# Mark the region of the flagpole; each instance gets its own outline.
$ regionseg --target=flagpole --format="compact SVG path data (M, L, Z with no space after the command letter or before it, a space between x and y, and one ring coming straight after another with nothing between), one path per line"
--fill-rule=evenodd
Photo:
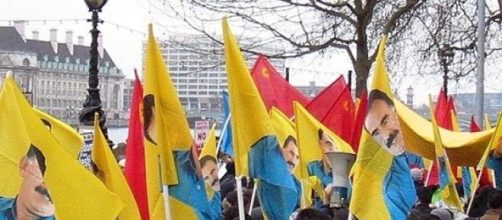
M170 220L171 218L170 209L169 196L169 192L168 185L163 185L163 189L162 192L164 198L164 202L165 214L166 219Z
M236 179L236 183L238 200L239 219L240 220L245 220L245 216L244 203L243 197L242 180L242 176L236 176L235 179Z
M301 194L300 192L301 200L301 208L304 209L306 208L305 190L305 182L303 179L301 182L300 180L301 186Z
M425 181L424 186L427 186L430 178L431 172L432 174L432 169L434 162L435 161L431 161L431 163L429 167L428 173Z
M164 201L165 216L166 220L171 220L170 208L169 197L169 192L168 185L163 185L162 182L162 169L161 160L159 155L157 155L158 161L159 174L160 184L160 189L162 193Z
M218 153L222 142L223 141L223 132L225 132L227 127L228 127L228 125L230 121L231 113L229 113L229 114L225 120L223 127L221 131L222 133L220 133L220 137L218 141L216 152L217 153Z
M253 189L252 195L249 208L248 213L250 216L254 205L254 203L257 190L258 182L258 181L255 181L255 183Z
M483 171L483 169L481 169L478 176L476 181L475 184L474 188L472 189L471 196L469 202L468 208L467 209L466 214L469 215L470 210L473 203L475 193L478 187L480 179L481 179Z

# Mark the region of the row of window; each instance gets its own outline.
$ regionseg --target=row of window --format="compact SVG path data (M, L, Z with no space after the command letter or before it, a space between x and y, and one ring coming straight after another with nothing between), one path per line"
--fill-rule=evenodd
M39 68L46 69L55 69L71 71L82 72L88 71L89 67L89 65L69 63L56 62L44 61L39 61L38 64ZM98 68L100 73L110 74L117 74L118 70L114 67L113 68L109 68L104 66L101 66Z

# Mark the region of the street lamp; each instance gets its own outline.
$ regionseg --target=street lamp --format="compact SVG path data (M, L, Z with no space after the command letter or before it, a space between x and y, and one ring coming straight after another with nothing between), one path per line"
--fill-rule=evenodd
M107 3L107 0L84 0L89 9L89 12L92 12L92 18L87 20L87 21L92 23L92 27L93 27L90 31L92 38L90 49L89 75L88 84L89 84L88 93L87 97L83 106L84 107L79 114L79 121L81 125L88 126L93 126L94 116L97 111L100 118L99 120L100 126L104 134L108 141L111 148L113 146L113 142L109 140L105 124L106 120L106 116L102 108L98 86L99 82L98 75L99 70L98 67L99 63L98 56L98 44L97 39L100 32L97 28L98 24L104 22L98 18L98 12L101 12L102 7Z
M454 53L453 49L450 45L445 43L442 48L439 49L438 53L439 59L440 57L440 62L444 72L443 79L443 86L446 96L448 93L447 87L448 79L448 66L452 63L454 55Z

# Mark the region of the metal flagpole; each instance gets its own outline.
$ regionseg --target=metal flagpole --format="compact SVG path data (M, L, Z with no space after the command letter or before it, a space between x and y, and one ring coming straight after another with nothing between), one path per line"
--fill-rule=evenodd
M249 208L248 213L250 216L254 205L255 198L257 190L258 183L256 180L253 188L253 190L252 195Z
M485 0L477 0L478 6L478 25L477 29L478 33L477 32L478 38L478 60L477 73L476 94L476 101L478 121L483 121L484 111L484 71L485 49Z

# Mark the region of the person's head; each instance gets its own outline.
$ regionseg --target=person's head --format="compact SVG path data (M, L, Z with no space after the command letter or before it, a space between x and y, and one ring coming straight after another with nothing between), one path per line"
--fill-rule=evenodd
M488 197L488 207L491 209L502 209L502 190L498 189L495 189Z
M231 155L224 153L220 151L218 153L218 157L222 162L226 164L232 162L233 160L231 156Z
M284 142L283 147L282 145L281 151L285 160L287 164L288 170L291 172L293 172L299 161L299 154L296 140L293 136L289 135Z
M220 191L220 187L218 177L218 167L216 159L212 156L208 155L202 157L199 161L201 166L201 170L202 176L206 184L210 186L216 191Z
M331 217L327 214L317 209L309 208L308 208L300 211L296 217L295 220L331 220Z
M18 194L16 202L17 210L23 210L31 215L35 218L51 216L54 215L55 209L49 193L44 181L44 176L46 169L45 158L41 151L36 147L31 144L26 155L21 158L20 165L20 174L23 179Z
M397 114L395 110L393 101L384 93L378 90L372 90L369 95L368 102L368 109L364 124L365 128L381 146L384 149L395 155L399 155L405 152L403 137L401 132Z
M155 110L154 108L155 104L155 100L153 94L149 94L144 96L143 101L143 110L144 128L145 138L150 141L155 143L155 134L154 134L150 131L155 128Z
M443 208L437 208L431 211L431 215L433 215L437 217L441 220L453 220L454 216L454 215L449 209Z
M322 130L324 129L319 128L318 131L318 143L321 148L323 152L323 153L334 152L336 151L336 147L334 141Z
M433 192L430 188L421 186L422 187L418 187L416 191L417 193L418 201L422 204L430 204L432 199L433 193Z

